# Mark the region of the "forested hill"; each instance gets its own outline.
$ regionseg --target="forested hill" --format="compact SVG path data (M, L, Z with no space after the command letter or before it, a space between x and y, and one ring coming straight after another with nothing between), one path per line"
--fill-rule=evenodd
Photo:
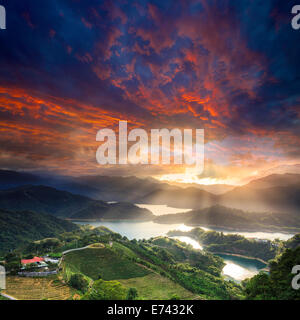
M17 212L2 210L0 210L0 255L6 253L12 249L14 249L31 241L56 236L61 233L76 230L80 227L70 222L59 219L50 215L27 211Z
M215 205L204 209L200 209L182 213L172 214L168 214L155 217L155 222L158 223L172 224L177 223L183 223L190 226L198 226L200 225L213 228L218 226L218 228L250 231L285 231L291 233L296 233L300 232L300 218L298 214L284 212L280 213L266 212L251 212L227 207L219 205Z
M211 231L206 231L200 228L195 228L190 231L186 232L177 230L171 231L167 234L170 236L188 236L198 241L201 245L205 247L205 250L214 253L223 253L240 255L260 259L266 262L274 258L284 250L284 246L283 242L279 241L273 241L275 242L267 241L258 241L254 239L249 239L242 236L238 234L230 234L226 235L221 232Z
M295 290L292 286L292 280L296 275L291 272L294 266L300 265L300 246L295 249L287 249L282 256L280 256L274 261L270 265L270 274L261 273L246 281L243 284L245 288L246 299L253 300L300 300L300 290Z

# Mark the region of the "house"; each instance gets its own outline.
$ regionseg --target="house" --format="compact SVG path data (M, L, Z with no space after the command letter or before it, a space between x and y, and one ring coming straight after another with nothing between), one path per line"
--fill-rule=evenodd
M22 265L35 264L39 264L39 263L44 261L44 258L39 257L35 257L32 259L22 259L21 262Z

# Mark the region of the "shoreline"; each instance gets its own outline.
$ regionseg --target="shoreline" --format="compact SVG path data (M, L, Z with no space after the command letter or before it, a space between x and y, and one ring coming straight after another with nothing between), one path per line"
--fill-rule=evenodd
M256 260L266 265L263 269L267 268L268 264L269 263L263 260L264 259L252 257L239 254L235 254L226 252L217 252L207 251L209 252L216 255L220 254L221 255L225 255L238 257L243 258L250 260Z
M216 251L217 252L206 250L206 247L208 246L200 244L199 240L195 237L192 236L194 235L190 235L188 234L187 236L196 241L203 247L203 249L212 254L216 255L220 254L221 255L225 255L238 257L247 259L252 260L256 260L266 265L264 269L268 267L268 262L262 259L257 257L253 257L240 254L224 252ZM169 235L168 236L169 238Z
M261 228L257 229L247 228L237 228L239 229L229 227L227 226L205 225L197 225L185 224L184 222L170 223L159 223L154 220L150 220L126 219L77 219L65 218L65 220L70 221L74 223L79 222L134 222L151 222L162 225L167 225L184 224L188 227L195 228L210 228L214 229L208 231L225 232L247 232L252 233L250 232L257 233L255 232L274 233L280 233L290 235L295 235L300 232L300 228L289 230L290 231L279 229L281 228L265 228L261 229Z
M215 229L212 231L223 232L221 231L240 232L247 232L251 233L251 232L255 233L256 232L273 233L292 234L294 235L300 233L300 227L299 229L295 229L289 230L290 231L274 228L276 229L268 229L270 228L262 229L258 229L240 228L238 229L229 227L212 225L189 225L187 224L186 226L194 228L210 228Z

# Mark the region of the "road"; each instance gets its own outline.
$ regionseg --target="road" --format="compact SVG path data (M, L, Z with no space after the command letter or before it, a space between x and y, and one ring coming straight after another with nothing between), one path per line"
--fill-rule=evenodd
M6 294L0 292L0 295L10 300L19 300L15 298Z

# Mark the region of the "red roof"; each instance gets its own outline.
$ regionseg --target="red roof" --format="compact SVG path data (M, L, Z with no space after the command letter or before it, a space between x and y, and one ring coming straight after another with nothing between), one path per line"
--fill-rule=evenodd
M24 264L32 264L38 262L44 261L44 258L36 257L32 258L34 259L27 259L29 260L23 259L22 258L21 263Z

